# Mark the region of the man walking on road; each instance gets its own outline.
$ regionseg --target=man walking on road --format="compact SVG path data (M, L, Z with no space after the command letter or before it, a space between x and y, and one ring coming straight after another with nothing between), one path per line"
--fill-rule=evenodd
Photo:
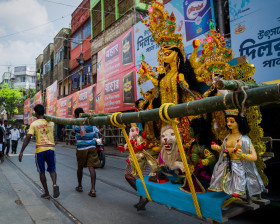
M17 129L15 125L14 125L12 130L11 128L11 133L12 149L12 154L16 154L17 149L18 141L20 138L20 134L18 129Z
M5 131L6 136L6 140L4 144L3 143L2 152L4 156L5 154L5 149L7 149L6 152L6 156L9 157L10 143L10 127L8 125L8 121L6 120L4 121L4 125L3 127Z
M4 128L2 126L2 122L0 119L0 156L1 162L4 162L4 155L2 151L3 145L4 144L6 143L6 134Z
M50 199L45 173L45 161L47 164L47 170L50 174L53 184L53 197L56 198L60 195L59 188L56 184L57 174L56 175L55 152L55 146L53 132L54 134L54 123L46 121L44 118L44 114L45 110L42 104L37 104L34 108L36 119L30 126L29 131L23 143L19 157L19 161L22 162L23 153L25 149L29 143L33 134L36 136L35 162L36 162L37 169L40 175L40 180L43 186L45 193L41 197L46 199Z
M96 197L95 185L96 181L96 175L95 168L100 167L98 155L96 148L96 143L95 138L98 138L97 134L99 131L96 126L75 126L74 129L75 130L77 143L76 142L77 149L76 154L78 166L77 173L78 182L78 186L76 187L76 191L81 192L83 191L82 185L83 169L84 167L88 167L90 173L91 181L91 189L88 195L92 197ZM76 108L74 112L74 117L79 118L80 113L84 113L83 109L81 108Z

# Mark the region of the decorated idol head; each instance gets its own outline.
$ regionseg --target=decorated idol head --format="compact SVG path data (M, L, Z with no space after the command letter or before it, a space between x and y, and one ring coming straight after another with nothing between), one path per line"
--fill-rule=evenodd
M225 111L226 117L225 116L226 120L227 127L230 131L231 132L236 129L238 129L241 134L244 135L248 134L250 132L250 128L248 123L246 117L242 117L237 109L233 109L231 110L227 110Z

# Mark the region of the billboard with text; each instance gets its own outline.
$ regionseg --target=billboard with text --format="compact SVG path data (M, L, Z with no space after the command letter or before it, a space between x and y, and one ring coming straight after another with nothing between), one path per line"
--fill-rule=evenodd
M134 41L133 28L131 28L123 34L108 46L100 51L98 54L97 83L96 98L96 106L95 110L97 113L108 112L125 111L134 109L134 103L136 99L135 76L134 68L135 64L134 51Z

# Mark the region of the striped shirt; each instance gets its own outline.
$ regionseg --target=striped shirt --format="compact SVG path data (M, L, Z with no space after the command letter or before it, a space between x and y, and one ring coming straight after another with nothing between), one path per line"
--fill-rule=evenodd
M98 134L99 130L96 126L74 126L75 134L77 142L76 144L77 148L77 150L85 150L94 147L96 147L96 143L95 138L98 138ZM81 129L84 133L83 137L81 134Z

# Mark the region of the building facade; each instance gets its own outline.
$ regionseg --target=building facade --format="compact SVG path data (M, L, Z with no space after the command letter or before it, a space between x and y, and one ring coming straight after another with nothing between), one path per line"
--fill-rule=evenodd
M9 72L4 72L2 76L2 80L1 84L3 85L7 84L10 85L10 83L11 73Z
M91 32L90 7L90 0L84 0L72 14L71 25L71 34L69 37L71 48L70 54L71 56L70 64L71 86L71 93L75 92L79 90L87 87L94 83L92 75L91 58L91 46L90 42L91 38Z
M36 75L35 68L26 66L17 66L19 67L14 67L14 70L11 76L11 83L12 87L17 88L31 89L35 89L36 87Z
M60 98L64 97L70 94L70 90L69 85L71 78L69 75L70 53L70 43L68 39L68 37L70 33L70 29L68 28L62 28L56 36L55 35L54 42L54 62L53 79L58 81L58 86L57 97Z
M43 92L42 80L43 74L43 54L40 54L36 59L36 92L42 91Z

